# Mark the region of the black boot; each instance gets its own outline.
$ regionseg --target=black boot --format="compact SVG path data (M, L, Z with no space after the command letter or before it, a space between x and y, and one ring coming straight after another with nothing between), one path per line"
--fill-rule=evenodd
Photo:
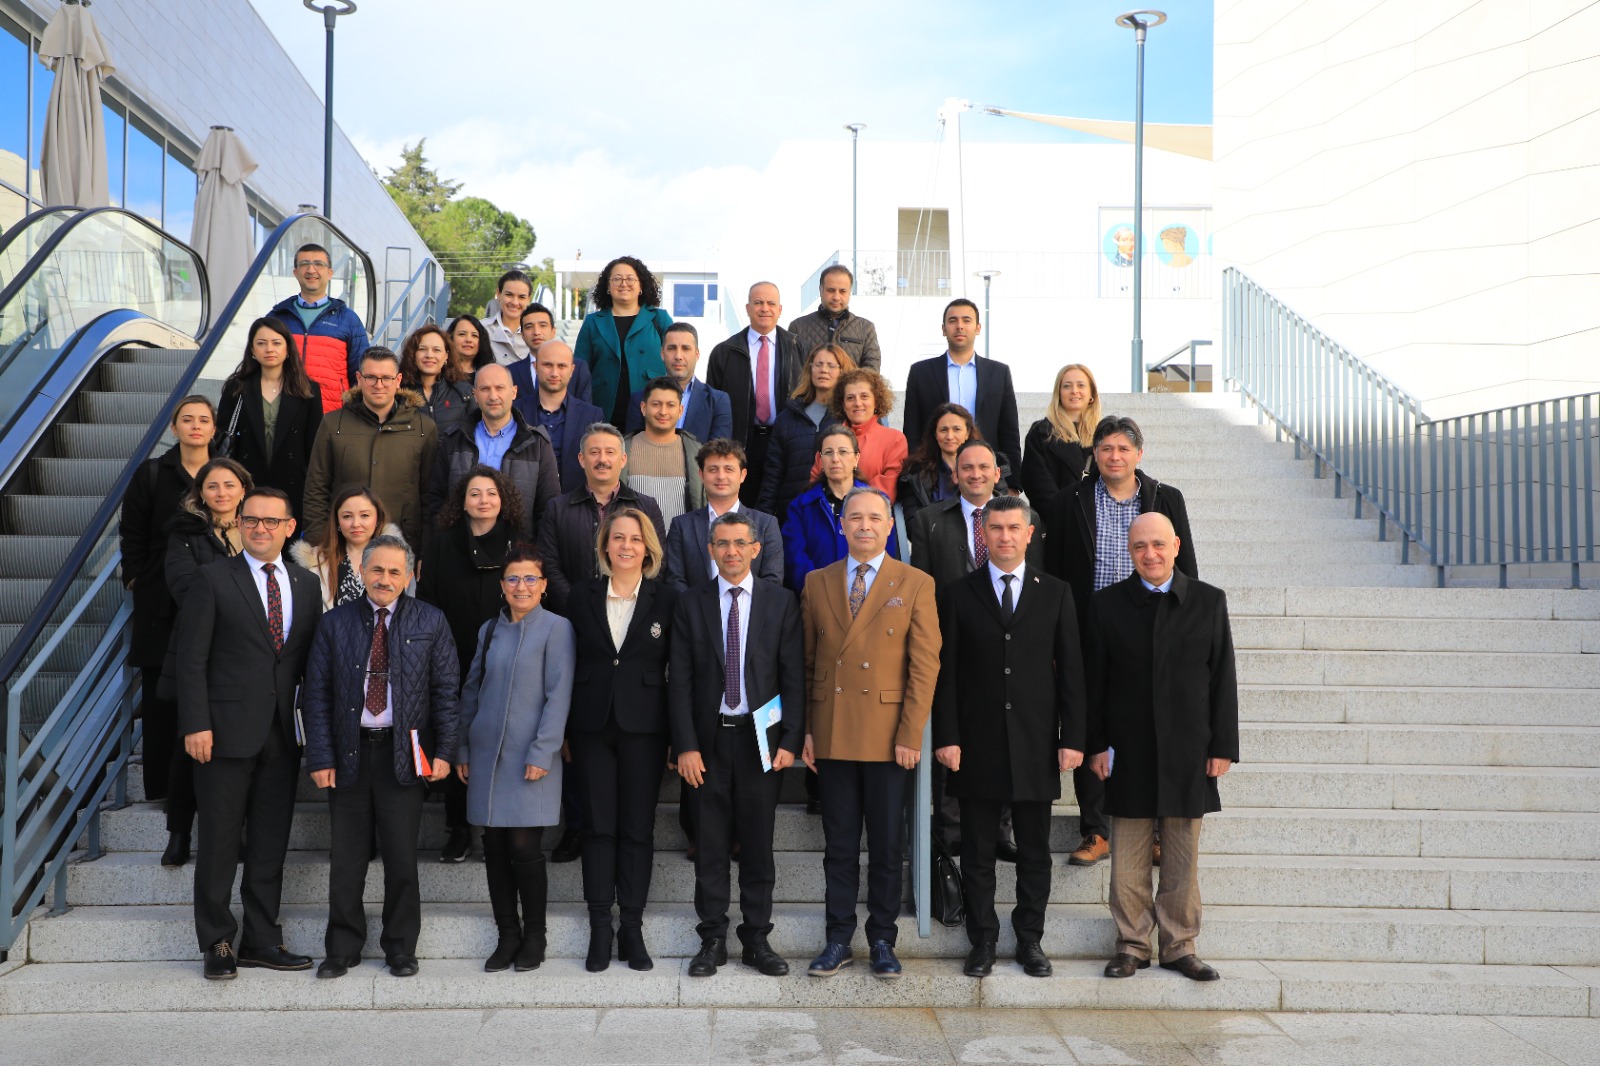
M586 970L596 973L605 971L610 966L613 941L613 932L610 910L608 906L603 913L590 912L590 940L585 965Z
M510 968L523 943L522 931L519 924L517 903L518 889L516 878L503 844L491 833L485 833L483 845L491 908L499 936L497 947L485 963L484 969L489 972L500 972Z
M191 837L189 832L170 832L168 843L160 861L162 867L180 867L188 863L191 857Z
M653 967L653 961L644 944L641 925L636 922L630 922L625 916L617 934L619 958L624 961L635 971L650 971Z
M523 921L521 949L515 954L514 967L517 972L524 972L538 968L545 959L547 943L546 919L548 890L547 869L545 858L541 855L532 861L512 863L517 893L521 901Z

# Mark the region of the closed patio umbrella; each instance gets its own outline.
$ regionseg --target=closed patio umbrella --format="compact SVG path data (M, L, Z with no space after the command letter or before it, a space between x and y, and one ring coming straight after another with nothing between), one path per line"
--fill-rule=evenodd
M62 3L46 28L39 44L40 59L56 73L45 114L41 162L44 198L47 206L99 207L108 205L108 163L101 97L101 80L114 71L110 52L89 12L73 0Z
M213 316L219 312L244 276L250 264L254 249L244 181L259 165L230 126L212 126L198 158L197 167L200 183L196 198L191 243L206 264L211 287Z

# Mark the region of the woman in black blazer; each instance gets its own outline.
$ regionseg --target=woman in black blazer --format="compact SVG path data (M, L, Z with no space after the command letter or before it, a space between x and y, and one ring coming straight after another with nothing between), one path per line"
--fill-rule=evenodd
M302 502L310 453L323 413L320 386L307 376L298 348L285 326L275 318L260 318L251 323L245 352L239 365L224 384L218 416L218 449L241 464L257 486L278 488L289 495L297 524L302 518Z
M1021 486L1031 505L1041 512L1052 497L1061 491L1076 486L1092 463L1092 438L1101 416L1101 403L1097 385L1090 369L1082 364L1069 364L1059 371L1045 417L1034 423L1027 434L1021 473Z
M634 508L619 508L603 520L597 536L597 557L603 576L573 586L565 611L574 629L577 648L576 679L566 731L585 801L587 825L582 843L583 886L592 928L585 968L596 973L609 967L613 938L611 910L614 901L619 906L618 957L638 971L654 966L642 939L642 917L651 882L655 814L668 748L666 673L675 590L657 579L665 557L649 517Z

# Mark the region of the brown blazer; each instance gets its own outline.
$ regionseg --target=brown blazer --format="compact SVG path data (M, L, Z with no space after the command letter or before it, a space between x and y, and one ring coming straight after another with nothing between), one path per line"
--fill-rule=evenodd
M933 581L929 576L887 556L857 617L851 620L845 575L854 562L848 557L807 575L802 603L808 693L806 733L812 737L814 757L866 762L893 761L895 744L921 750L924 727L930 715L938 673L941 641Z

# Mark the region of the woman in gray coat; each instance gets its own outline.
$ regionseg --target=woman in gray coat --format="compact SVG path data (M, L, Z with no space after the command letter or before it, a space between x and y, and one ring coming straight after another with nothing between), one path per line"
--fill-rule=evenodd
M543 963L546 947L547 872L541 842L543 828L559 822L562 779L561 751L573 686L576 644L569 622L539 607L544 589L543 562L536 548L519 543L508 549L500 583L506 606L478 631L478 644L459 703L458 775L467 785L467 816L470 823L482 827L485 862L492 911L499 934L498 945L485 964L486 971L531 970Z

